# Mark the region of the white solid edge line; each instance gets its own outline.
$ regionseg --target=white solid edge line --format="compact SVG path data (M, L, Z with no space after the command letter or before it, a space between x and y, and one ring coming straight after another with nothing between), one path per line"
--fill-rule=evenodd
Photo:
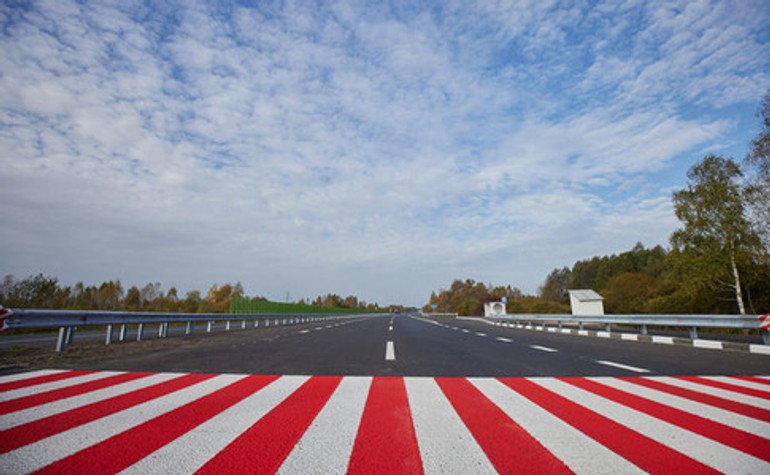
M539 442L550 452L575 472L579 474L618 473L645 473L637 467L605 446L587 436L559 418L497 380L492 378L467 378L471 383L518 425Z
M415 432L425 474L452 473L484 473L495 474L496 470L441 390L434 378L406 377L404 379Z
M283 376L189 431L122 471L123 474L165 473L193 473L201 467L250 427L282 402L308 380L310 376Z
M115 371L104 371L100 372L96 372L41 384L34 385L0 393L0 401L6 401L50 391L78 385L102 379L124 373Z
M279 474L307 473L346 473L373 377L350 376L345 377L284 461L278 471Z
M527 379L570 400L650 438L724 473L767 473L770 465L764 461L695 433L666 422L657 418L602 397L554 378L545 378L539 377Z
M530 348L546 352L558 352L558 350L552 348L536 345L530 345Z
M386 345L385 360L390 361L395 360L395 354L394 345L392 341L387 341Z
M53 401L45 404L24 409L0 416L0 430L6 429L78 408L137 390L152 386L182 376L182 373L158 373L137 379L110 386L105 388L66 398Z
M596 360L596 362L600 364L630 371L638 373L649 373L650 370L633 366L615 362L604 360Z
M496 337L496 340L503 342L509 343L513 341L514 340L508 339L510 338L500 337Z
M770 438L770 423L739 414L734 412L654 389L632 383L620 378L612 377L590 377L589 379L613 388L638 396L693 414L733 427L738 427L742 430L766 438ZM643 379L656 380L658 377L646 377Z
M0 455L0 464L7 473L23 473L35 471L52 463L73 454L179 407L209 394L245 377L244 375L219 375L182 389L85 424Z

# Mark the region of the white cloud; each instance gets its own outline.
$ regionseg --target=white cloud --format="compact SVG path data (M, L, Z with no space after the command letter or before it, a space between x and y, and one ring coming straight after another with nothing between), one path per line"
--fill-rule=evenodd
M533 292L549 270L595 254L620 251L640 240L649 245L663 243L675 225L670 208L670 191L653 182L652 174L681 169L684 157L715 143L746 143L734 130L736 118L719 114L725 107L757 99L767 81L767 44L757 32L766 16L749 6L705 2L673 8L630 2L583 8L540 2L457 3L421 10L340 2L329 8L300 5L253 8L198 4L165 12L134 4L92 5L58 1L23 8L1 7L7 24L0 42L0 214L13 225L0 229L0 270L21 276L44 271L67 281L121 278L129 284L151 281L204 290L210 283L241 280L248 292L282 299L288 289L296 297L332 292L358 295L368 301L419 303L435 288L458 276L509 283Z

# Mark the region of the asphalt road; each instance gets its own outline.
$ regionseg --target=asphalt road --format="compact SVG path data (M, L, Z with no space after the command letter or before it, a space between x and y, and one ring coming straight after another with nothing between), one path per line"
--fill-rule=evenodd
M492 326L480 321L453 319L429 319L407 315L345 318L335 321L270 328L238 330L211 336L212 341L200 347L186 347L120 356L82 363L83 369L136 371L167 371L221 373L320 375L417 376L628 376L657 375L738 375L767 374L770 356L697 348L565 335Z

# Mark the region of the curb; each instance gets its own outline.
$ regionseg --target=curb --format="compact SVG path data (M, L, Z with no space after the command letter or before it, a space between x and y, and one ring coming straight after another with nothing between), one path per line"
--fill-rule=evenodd
M633 333L610 332L595 330L580 330L568 328L559 328L551 326L518 324L490 321L486 319L466 317L462 319L481 321L494 326L503 326L511 328L550 332L554 333L632 341L672 345L687 346L698 348L748 353L753 354L770 355L770 345L729 342L714 340L693 339L678 337L651 335L644 335Z

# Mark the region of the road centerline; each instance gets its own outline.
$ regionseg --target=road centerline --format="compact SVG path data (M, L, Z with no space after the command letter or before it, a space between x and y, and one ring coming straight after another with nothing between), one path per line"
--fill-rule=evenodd
M387 341L386 347L385 360L388 361L394 361L395 359L395 354L394 345L392 341Z
M596 362L600 364L630 371L638 373L649 373L650 370L633 366L623 364L610 361L602 360L596 360Z
M554 352L558 352L558 350L552 348L536 345L530 345L530 348L542 351L551 353Z

